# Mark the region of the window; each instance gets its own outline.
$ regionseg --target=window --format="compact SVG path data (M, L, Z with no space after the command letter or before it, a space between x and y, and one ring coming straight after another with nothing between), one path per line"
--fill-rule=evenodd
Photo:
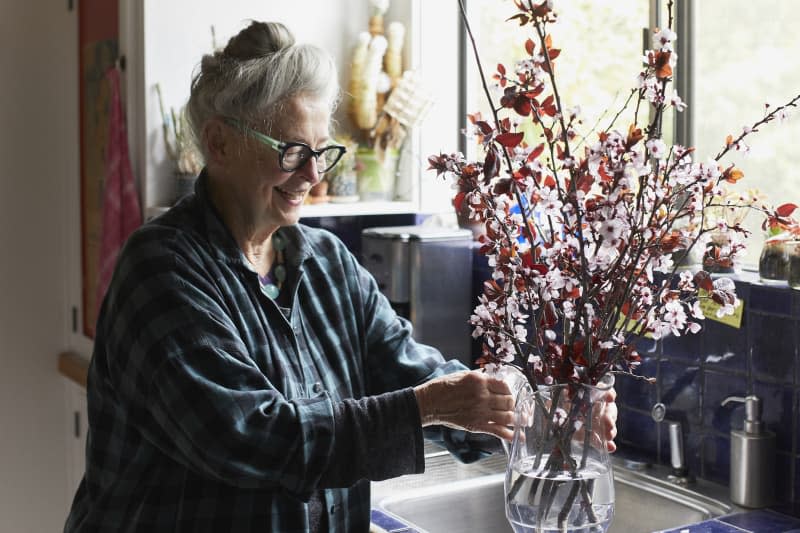
M727 135L739 136L744 126L753 124L764 116L766 102L775 108L800 92L800 71L793 60L800 47L800 34L794 27L800 13L800 5L780 0L704 0L703 2L676 2L673 29L678 32L678 68L673 86L689 107L677 116L665 115L664 138L687 146L695 146L697 162L713 157L722 149ZM551 27L555 46L563 51L556 62L559 87L565 107L581 104L584 134L589 134L596 125L604 128L623 103L641 67L642 50L652 47L644 29L668 26L666 2L662 0L571 0L556 3L560 21ZM750 153L734 152L721 161L723 167L733 163L745 172L745 178L730 189L742 192L756 187L773 206L790 201L800 205L800 177L795 170L795 139L800 138L800 117L794 108L787 123L764 125L757 134L745 139ZM512 0L464 0L484 71L489 79L501 62L509 71L526 53L522 45L532 33L529 26L521 27L506 20L517 12ZM488 116L490 109L479 78L471 45L466 39L464 112ZM742 266L755 269L763 240L761 213L750 211L744 225L752 232ZM615 125L624 132L631 117L623 115ZM469 157L475 157L475 146L467 143L464 148ZM499 96L493 92L494 105L498 105Z
M583 121L583 134L588 136L595 126L605 128L623 105L635 83L635 77L641 71L644 31L649 26L651 1L620 2L616 0L571 0L557 3L557 12L561 20L550 27L555 47L561 49L561 54L556 61L556 74L563 105L567 109L579 104ZM518 12L512 1L484 0L466 0L468 16L485 74L489 79L496 70L498 63L503 63L509 73L513 71L513 63L528 56L523 46L528 36L535 39L531 26L521 27L506 19ZM466 113L480 111L483 117L490 116L490 108L480 81L471 44L466 42ZM633 115L632 109L617 120L616 125L621 131L626 131ZM498 105L499 97L493 93L494 106Z
M800 93L800 70L796 65L796 56L800 49L800 34L796 27L800 10L800 4L783 0L762 0L758 2L743 0L704 0L700 2L689 2L691 26L690 50L692 55L691 78L692 91L688 100L691 116L690 141L697 149L697 158L704 160L719 153L728 134L738 137L744 126L750 126L764 116L767 102L774 108ZM736 185L735 190L757 188L766 195L769 203L777 205L787 202L800 203L800 175L797 171L797 141L800 137L800 114L796 108L791 110L789 120L782 124L770 123L744 141L750 146L749 153L735 152L725 157L723 167L733 163L744 171L745 177ZM761 226L764 216L752 211L744 222L752 232L744 267L756 267L763 240Z

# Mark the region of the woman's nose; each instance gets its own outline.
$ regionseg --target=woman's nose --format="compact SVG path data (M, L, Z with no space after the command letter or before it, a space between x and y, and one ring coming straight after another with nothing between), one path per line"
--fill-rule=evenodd
M312 156L297 170L300 172L301 176L305 178L312 186L315 185L321 181L321 176L318 170L318 161L316 156Z

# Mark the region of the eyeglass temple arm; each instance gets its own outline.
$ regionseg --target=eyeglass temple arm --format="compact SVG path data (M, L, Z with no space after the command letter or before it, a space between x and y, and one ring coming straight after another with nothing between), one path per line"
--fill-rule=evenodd
M241 132L251 136L257 139L271 147L277 150L281 148L283 143L244 125L238 120L231 118L226 118L225 122L241 131Z

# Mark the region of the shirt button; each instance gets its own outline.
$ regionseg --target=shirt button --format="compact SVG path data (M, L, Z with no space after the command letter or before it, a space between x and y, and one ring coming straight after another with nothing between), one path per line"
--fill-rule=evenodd
M322 392L323 388L322 384L319 382L315 382L312 387L312 391L314 394L318 394Z

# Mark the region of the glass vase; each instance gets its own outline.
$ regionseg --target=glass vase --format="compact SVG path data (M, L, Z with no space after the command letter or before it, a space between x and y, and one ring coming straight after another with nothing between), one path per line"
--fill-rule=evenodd
M788 277L789 267L789 256L785 240L780 240L774 239L765 241L759 259L759 276L762 282L770 283L786 281Z
M610 378L597 386L578 384L563 384L540 388L534 392L528 385L518 394L515 410L515 428L505 480L506 515L514 531L544 533L568 531L575 533L601 533L608 529L614 513L614 496L613 475L601 418L606 405L605 396L614 381Z
M788 258L787 277L788 285L794 289L800 289L800 241L796 240L792 240L787 242L785 246Z
M358 181L358 194L363 201L392 201L394 196L395 182L399 159L399 150L389 148L383 151L377 151L371 148L359 147L356 153L356 165Z

